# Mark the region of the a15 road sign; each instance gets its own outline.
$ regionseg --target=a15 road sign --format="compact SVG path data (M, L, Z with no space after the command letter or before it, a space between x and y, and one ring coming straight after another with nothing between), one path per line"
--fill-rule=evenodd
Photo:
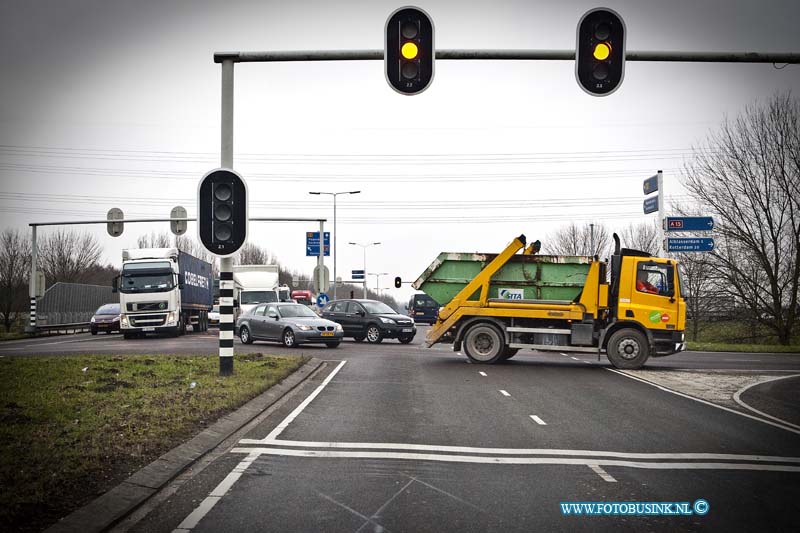
M711 231L714 227L714 222L712 217L667 217L665 231L679 232L680 231Z
M707 237L694 237L690 238L667 238L667 252L710 252L714 250L714 239Z

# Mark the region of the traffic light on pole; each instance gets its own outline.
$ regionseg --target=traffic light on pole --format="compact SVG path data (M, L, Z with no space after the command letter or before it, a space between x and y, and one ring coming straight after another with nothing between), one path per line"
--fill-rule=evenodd
M596 96L605 96L614 92L620 85L624 77L625 55L625 24L616 12L605 8L597 8L587 12L579 21L577 31L576 60L576 77L579 84L587 93Z
M402 282L401 277L397 276L399 277L395 277L394 284L396 288L401 288L402 284Z
M208 173L201 179L198 190L198 232L201 243L211 253L221 257L230 256L240 249L247 239L248 221L247 190L246 184L240 175L231 169L216 169Z
M434 43L434 28L430 17L421 9L414 7L405 7L397 10L391 14L386 23L385 34L386 43L384 56L386 77L391 87L402 94L411 95L420 93L428 87L433 77L435 52Z

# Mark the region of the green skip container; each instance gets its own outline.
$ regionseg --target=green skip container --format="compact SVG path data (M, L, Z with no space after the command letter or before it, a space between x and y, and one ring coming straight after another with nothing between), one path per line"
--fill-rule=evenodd
M583 288L592 260L591 256L557 256L516 254L499 269L491 279L489 299L527 300L571 301L577 298ZM447 304L499 254L459 253L449 253L445 252L440 254L411 286L426 293L442 306ZM478 291L468 299L477 300L479 296Z

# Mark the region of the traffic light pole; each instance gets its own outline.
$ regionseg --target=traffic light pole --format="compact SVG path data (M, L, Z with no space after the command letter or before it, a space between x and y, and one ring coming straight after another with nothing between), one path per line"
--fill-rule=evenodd
M232 256L220 257L219 275L220 279L220 293L219 306L220 314L219 337L219 370L220 376L231 376L234 371L234 342L233 338L234 330L233 299L234 286L233 279L233 260ZM231 59L222 62L221 97L221 167L233 169L233 116L234 94L234 63Z

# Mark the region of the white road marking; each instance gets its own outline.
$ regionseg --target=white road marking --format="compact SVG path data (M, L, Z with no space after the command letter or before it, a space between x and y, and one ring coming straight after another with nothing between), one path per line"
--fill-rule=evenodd
M533 419L537 424L542 425L547 425L541 418L535 415L529 415L531 419Z
M579 361L579 359L575 357L571 356L570 358L574 360Z
M621 371L606 367L602 367L607 370L623 376L652 386L666 392L692 400L744 417L764 423L800 435L800 429L796 429L745 413L701 399L670 389L638 377L633 376Z
M499 392L503 395L508 397L511 396L507 391L503 390L499 390Z
M258 453L276 456L325 458L370 459L391 459L479 464L550 465L579 465L618 466L645 469L668 470L733 470L772 471L800 473L800 466L792 466L780 464L728 463L714 462L710 463L652 462L641 462L606 459L524 457L496 457L395 452L304 450L273 448L232 448L231 453Z
M606 482L617 482L617 480L611 476L603 469L597 464L589 464L588 466Z
M253 450L245 459L241 461L225 479L201 502L199 506L182 521L174 531L191 531L228 491L241 476L245 471L261 454Z
M749 389L754 386L770 382L795 377L800 377L800 374L794 374L794 375L775 377L751 384L738 390L733 396L734 401L743 407L762 416L776 421L780 423L800 430L800 426L786 421L758 410L741 400L741 394L742 394Z
M306 408L327 385L344 365L347 361L345 360L340 363L330 374L314 392L313 392L291 413L263 440L268 441L276 439L279 434Z
M487 377L487 374L484 372L483 371L479 371L479 374L484 377Z
M308 441L240 439L239 444L259 444L305 448L340 449L403 450L409 451L432 452L467 453L486 455L526 455L561 456L610 457L628 459L655 460L659 459L676 460L704 460L765 462L800 463L800 457L705 453L651 453L587 450L527 448L492 448L396 443L336 442ZM250 448L238 448L242 451Z
M764 362L763 360L759 359L722 359L722 361L727 362Z

